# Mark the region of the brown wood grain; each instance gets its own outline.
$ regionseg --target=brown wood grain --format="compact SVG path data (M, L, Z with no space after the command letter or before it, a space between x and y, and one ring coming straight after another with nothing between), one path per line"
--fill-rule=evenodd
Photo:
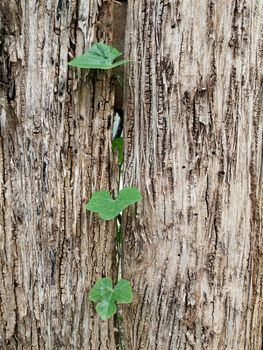
M111 128L113 113L113 92L111 86L111 74L70 68L67 64L68 60L81 53L95 41L112 42L112 1L40 1L30 0L17 2L4 0L0 4L1 27L0 74L1 87L0 94L1 117L5 112L6 122L1 129L0 154L0 349L11 349L115 349L113 321L101 322L96 314L93 304L88 302L87 293L98 277L114 275L114 223L102 222L97 215L89 214L83 207L94 190L111 189L114 183L111 179ZM14 113L17 123L10 123Z
M263 1L213 1L207 0L193 1L157 1L131 0L128 5L126 40L126 52L132 63L127 71L127 98L125 111L125 185L137 185L142 192L143 200L135 209L130 209L125 220L124 277L132 280L135 296L134 303L124 309L127 350L177 350L204 349L262 350L262 278L263 274L262 247L262 139L263 131L262 86Z

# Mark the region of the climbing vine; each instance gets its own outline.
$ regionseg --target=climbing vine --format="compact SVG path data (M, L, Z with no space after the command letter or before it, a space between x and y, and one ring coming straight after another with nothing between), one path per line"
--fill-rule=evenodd
M118 312L118 304L124 304L131 303L133 299L133 292L129 281L122 279L121 262L123 258L122 252L123 250L123 244L122 211L129 206L137 202L142 198L138 189L134 187L121 188L121 182L119 177L118 182L118 189L116 198L112 198L110 192L105 190L94 192L85 207L89 211L96 213L100 216L102 220L109 220L118 219L116 231L117 263L118 276L116 284L114 288L111 278L107 277L103 277L97 280L89 294L89 299L97 304L96 310L101 319L106 320L117 312L117 322L122 318ZM69 62L69 65L80 68L93 69L101 69L105 70L115 68L128 62L128 60L123 60L117 61L115 60L123 54L115 48L98 41L82 55L78 56ZM122 136L113 139L112 144L112 151L118 150L118 157L119 175L122 171L123 161L123 153L124 141ZM123 348L123 340L120 340L120 347ZM121 333L120 327L118 327L119 333Z

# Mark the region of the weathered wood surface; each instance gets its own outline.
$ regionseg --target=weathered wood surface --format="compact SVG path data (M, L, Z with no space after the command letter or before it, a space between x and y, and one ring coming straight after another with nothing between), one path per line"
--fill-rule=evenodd
M113 46L119 50L119 51L124 52L125 34L126 25L127 9L127 3L117 1L113 1ZM124 79L124 65L114 69L114 74L116 78L114 86L114 105L116 109L123 109L123 101Z
M126 335L129 350L180 350L184 349L235 350L262 350L262 279L263 273L262 246L262 188L263 78L263 4L262 0L244 1L214 1L210 0L154 1L130 0L128 4L126 43L128 58L132 60L127 73L128 84L125 129L125 185L137 185L142 192L144 200L137 207L136 216L131 208L125 222L124 277L132 280L135 291L135 301L131 306L125 307Z
M108 73L81 72L67 66L68 60L83 51L92 41L103 40L110 43L112 34L112 2L96 0L63 1L59 0L38 1L32 0L12 1L2 0L0 4L0 110L1 116L0 159L0 267L0 349L115 349L113 322L101 322L94 313L94 307L87 301L87 292L98 277L105 275L111 276L113 272L114 248L114 224L103 222L83 209L83 205L93 190L113 188L110 177L111 147L111 131L113 100L110 77Z

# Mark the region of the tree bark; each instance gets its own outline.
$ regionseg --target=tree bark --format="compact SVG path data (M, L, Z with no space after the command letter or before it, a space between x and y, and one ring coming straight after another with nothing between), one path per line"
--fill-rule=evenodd
M0 349L115 349L113 321L101 323L92 304L88 302L87 292L98 277L114 275L114 223L103 222L96 216L88 213L83 207L94 190L113 188L114 183L111 179L111 128L114 104L110 72L82 71L68 67L67 62L74 56L80 54L95 41L112 42L112 1L89 0L64 1L60 0L40 1L31 0L11 1L3 0L0 5L0 97L1 119L0 156L1 192L0 207Z
M244 1L221 1L203 0L177 1L157 0L153 1L131 0L128 5L126 48L131 63L127 72L127 102L125 110L125 185L137 185L143 194L143 201L137 205L137 210L130 209L125 218L124 277L132 280L135 296L133 304L125 308L125 327L127 348L134 350L161 349L262 350L262 282L263 271L262 248L262 194L263 82L262 78L263 56L263 4L262 0Z

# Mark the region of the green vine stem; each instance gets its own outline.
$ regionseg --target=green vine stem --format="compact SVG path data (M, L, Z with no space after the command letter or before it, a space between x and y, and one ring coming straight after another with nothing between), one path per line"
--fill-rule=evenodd
M89 211L99 214L102 220L116 220L116 238L117 283L114 288L111 279L107 277L103 277L97 280L89 294L89 299L96 303L96 311L102 320L106 320L115 314L115 321L118 331L118 346L120 350L125 350L124 342L123 319L119 304L131 303L133 298L132 288L129 281L122 279L123 271L123 239L122 216L122 211L129 206L138 202L142 198L138 189L134 187L122 188L121 183L121 178L123 163L123 137L119 137L123 127L117 132L118 136L112 140L112 151L118 150L118 169L117 192L116 198L112 198L110 192L105 190L94 192L85 207ZM79 68L94 69L103 69L101 70L111 69L122 65L128 62L128 60L115 61L123 54L115 48L100 42L94 44L82 55L76 57L68 63L71 66ZM118 82L121 84L119 76L117 78Z

